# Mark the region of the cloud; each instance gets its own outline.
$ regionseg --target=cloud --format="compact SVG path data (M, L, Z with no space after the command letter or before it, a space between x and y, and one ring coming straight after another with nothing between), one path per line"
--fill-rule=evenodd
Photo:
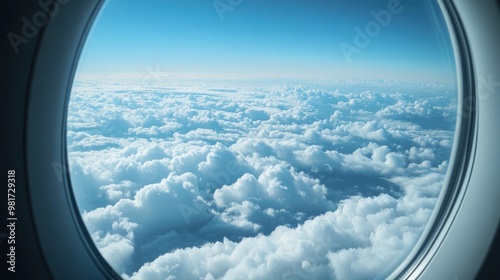
M125 238L120 235L113 235L108 234L104 238L100 239L94 239L97 245L101 249L99 250L102 255L115 270L125 270L128 265L130 265L131 259L134 249L134 245L129 239Z
M181 249L163 255L151 262L147 263L129 278L134 279L164 279L171 276L183 279L361 279L373 276L385 269L393 269L398 263L392 262L396 256L398 260L407 253L417 241L432 211L433 203L430 208L422 207L416 209L408 208L403 201L384 194L374 197L354 197L342 201L337 209L315 217L294 228L279 226L271 234L245 238L239 242L234 242L227 239L197 247ZM414 179L414 187L422 187L430 180L437 179L438 173ZM432 188L439 193L440 186L435 183ZM417 200L427 200L424 196L411 197Z
M216 81L193 83L183 80L166 85L137 85L108 78L99 80L82 80L75 83L68 114L68 150L71 179L84 222L96 245L107 261L126 279L333 279L362 279L385 275L398 265L417 241L426 226L440 192L453 140L455 97L439 87L429 87L418 94L399 92L321 89L304 86L229 86Z

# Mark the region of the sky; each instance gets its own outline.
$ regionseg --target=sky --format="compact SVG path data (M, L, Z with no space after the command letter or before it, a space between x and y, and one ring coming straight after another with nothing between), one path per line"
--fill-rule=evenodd
M96 247L113 269L126 279L385 279L414 248L429 222L445 181L454 140L457 106L457 81L450 39L434 1L254 0L170 0L156 1L108 0L89 36L80 61L68 106L67 125L67 147L72 187L83 221Z
M148 1L128 0L108 0L100 13L87 40L78 71L86 73L104 73L145 72L148 68L171 73L228 73L373 78L439 81L452 84L455 73L450 41L446 26L435 1L388 0L378 1L310 0L255 0L251 1L205 0L152 0ZM359 35L358 30L365 35Z

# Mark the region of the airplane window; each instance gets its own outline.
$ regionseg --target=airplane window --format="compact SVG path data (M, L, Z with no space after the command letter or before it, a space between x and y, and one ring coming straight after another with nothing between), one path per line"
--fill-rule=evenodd
M378 1L275 0L271 1L218 0L214 1L125 1L109 0L101 11L86 42L74 81L67 113L67 147L72 187L83 221L98 250L116 272L127 279L383 279L401 264L421 238L430 221L443 189L454 141L458 104L457 70L450 35L440 7L433 1L388 0Z

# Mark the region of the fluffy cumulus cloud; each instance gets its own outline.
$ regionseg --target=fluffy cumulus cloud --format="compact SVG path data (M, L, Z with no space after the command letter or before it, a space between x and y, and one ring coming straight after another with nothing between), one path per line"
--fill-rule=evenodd
M239 85L229 86L219 81L194 82L187 80L172 80L164 84L146 84L125 82L104 77L82 78L75 83L69 107L67 135L71 177L83 219L98 249L111 266L126 279L355 279L382 278L400 263L416 243L427 224L439 196L447 169L454 129L455 95L444 88L429 85L377 87L371 90L360 87L324 83L317 87L309 85L257 86Z

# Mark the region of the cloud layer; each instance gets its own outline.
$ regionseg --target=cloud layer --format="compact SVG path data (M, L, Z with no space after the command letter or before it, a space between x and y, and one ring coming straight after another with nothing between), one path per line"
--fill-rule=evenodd
M447 168L454 132L455 96L440 87L399 87L393 85L366 90L353 86L351 90L334 90L334 86L230 86L226 83L173 81L165 84L141 84L95 78L76 81L68 114L68 146L72 181L83 219L99 250L117 272L130 279L360 279L382 277L400 263L419 238L427 223L439 195Z

